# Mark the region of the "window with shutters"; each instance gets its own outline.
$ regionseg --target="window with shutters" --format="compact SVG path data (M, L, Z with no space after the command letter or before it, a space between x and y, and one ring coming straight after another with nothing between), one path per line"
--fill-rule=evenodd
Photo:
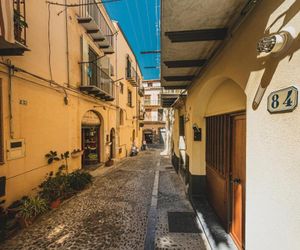
M132 93L128 88L128 101L127 102L128 106L132 107Z
M220 115L206 118L206 160L207 166L212 168L218 172L222 176L227 176L230 162L229 156L230 154L230 115Z
M183 115L179 117L179 136L184 136L185 134L184 120L184 116Z
M3 109L2 92L2 79L0 79L0 164L3 164L4 162L4 155L3 138Z

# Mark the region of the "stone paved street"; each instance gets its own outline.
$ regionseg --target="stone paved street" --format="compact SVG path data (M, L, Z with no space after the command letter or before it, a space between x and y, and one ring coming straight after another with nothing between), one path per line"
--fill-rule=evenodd
M56 210L44 215L33 225L2 245L0 245L0 249L103 249L143 249L146 237L155 243L155 249L209 249L203 233L169 233L167 211L192 212L192 208L186 197L179 178L171 167L170 160L159 156L159 150L150 150L141 153L136 157L123 160L118 167L96 177L92 186L75 197L65 202ZM149 210L153 201L153 196L157 198L157 206L154 210L155 224L148 219ZM156 173L159 173L158 196L152 193ZM156 228L154 235L148 232L151 226Z

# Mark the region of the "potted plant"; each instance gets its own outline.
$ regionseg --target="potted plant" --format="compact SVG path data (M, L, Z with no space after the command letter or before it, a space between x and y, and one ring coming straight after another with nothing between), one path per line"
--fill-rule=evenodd
M71 153L71 157L74 158L76 158L80 156L84 153L84 150L76 149L74 149Z
M7 212L3 206L3 205L5 202L5 200L0 200L0 242L4 241L6 237L6 227L8 219L7 214Z
M41 183L39 187L41 189L39 193L42 198L46 199L49 203L51 208L57 208L60 204L62 199L70 197L73 193L74 192L70 186L69 182L68 181L68 176L67 174L63 172L66 166L62 165L54 176L52 171L47 175L45 180Z
M83 190L86 186L92 182L92 177L89 173L80 171L81 170L77 170L72 173L68 175L68 181L70 185L70 186L73 190L78 191Z
M27 227L32 224L36 217L41 214L45 213L48 209L47 201L44 199L38 196L34 197L31 197L25 200L23 204L21 206L19 211L17 215L20 221L20 223L23 227Z

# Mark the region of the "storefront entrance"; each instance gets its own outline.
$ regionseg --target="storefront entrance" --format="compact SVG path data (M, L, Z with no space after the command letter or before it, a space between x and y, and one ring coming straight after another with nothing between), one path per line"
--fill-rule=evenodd
M100 132L101 123L98 115L93 111L89 111L84 115L82 123L82 148L84 151L82 158L82 165L85 167L94 166L99 164L101 160L101 148L100 143L101 139Z

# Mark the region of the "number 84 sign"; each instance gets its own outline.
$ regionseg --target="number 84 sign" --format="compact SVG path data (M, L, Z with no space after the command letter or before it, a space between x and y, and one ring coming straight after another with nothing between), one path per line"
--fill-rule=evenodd
M297 107L298 101L298 91L296 87L292 86L291 87L276 91L271 93L268 98L268 111L271 113L276 113L291 112Z

